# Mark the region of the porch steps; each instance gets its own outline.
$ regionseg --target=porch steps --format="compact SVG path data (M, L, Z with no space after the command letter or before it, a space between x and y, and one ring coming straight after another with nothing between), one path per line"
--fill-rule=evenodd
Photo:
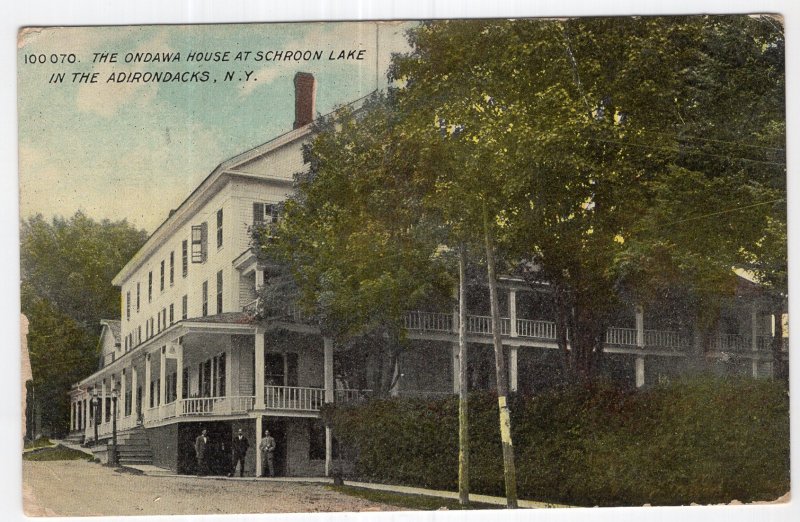
M84 435L83 431L73 431L68 434L64 441L72 444L80 446L84 441Z
M153 460L153 456L148 437L145 430L142 426L139 426L129 431L119 434L117 442L118 446L118 456L119 464L124 465L137 464L152 465Z

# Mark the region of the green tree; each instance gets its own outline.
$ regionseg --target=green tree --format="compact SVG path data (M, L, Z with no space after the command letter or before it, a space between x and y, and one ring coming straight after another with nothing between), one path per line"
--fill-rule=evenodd
M285 299L277 296L297 289L296 299L303 310L317 319L324 334L335 337L340 343L366 345L378 355L380 369L372 386L384 394L392 388L397 377L394 372L395 364L405 344L404 318L406 309L424 303L438 304L449 303L453 281L446 270L444 257L438 256L434 230L422 224L418 191L405 171L414 155L413 147L393 136L392 115L386 108L386 99L379 96L369 101L360 113L344 107L336 116L317 121L317 134L304 152L310 171L297 175L294 195L284 203L281 220L272 228L257 230L254 237L259 255L267 263L287 267L292 277L274 278L284 284L266 284L263 289L265 306ZM264 317L275 316L275 311L261 311Z
M120 317L120 293L111 283L114 276L146 240L146 233L131 226L125 221L112 222L107 220L97 222L79 212L68 219L56 217L49 222L39 214L21 222L21 310L29 319L28 343L37 406L42 413L42 427L52 433L62 433L67 429L69 416L67 392L76 381L97 369L100 319Z
M732 268L763 250L768 222L784 223L783 100L782 30L773 19L742 16L549 20L442 21L424 24L411 32L412 53L394 60L394 75L405 83L399 95L403 112L415 114L420 127L449 129L450 138L472 149L456 184L467 193L484 195L484 201L463 199L466 211L486 205L501 256L527 270L531 279L550 281L558 319L558 335L569 374L583 379L596 372L607 327L623 296L636 303L663 292L661 274L678 276L669 281L691 287L707 301L733 288ZM696 219L698 227L679 225L687 218ZM770 243L780 258L779 239ZM698 305L697 314L714 308Z

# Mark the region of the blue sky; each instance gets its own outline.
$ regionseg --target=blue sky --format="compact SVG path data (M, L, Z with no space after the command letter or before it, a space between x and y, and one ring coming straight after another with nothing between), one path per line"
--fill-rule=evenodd
M124 219L151 232L219 163L290 129L294 118L293 75L298 71L312 72L317 80L317 112L324 113L386 85L386 70L392 52L408 50L404 35L409 23L335 23L53 28L21 34L18 47L19 139L20 167L20 212L22 219L34 214L70 216L79 209L95 219ZM114 84L105 82L113 71L206 71L219 82ZM317 61L253 61L254 52L283 49L321 50L325 59ZM187 62L190 51L231 51L231 61L238 51L252 51L251 59L243 62L211 63ZM125 53L134 52L181 52L180 63L125 63ZM74 53L79 64L25 64L24 55ZM329 54L352 49L365 49L363 61L329 61ZM227 70L253 71L251 83L221 81ZM98 72L98 84L77 84L71 82L73 72ZM119 52L117 64L92 63L94 52ZM64 84L48 84L51 74L66 72Z

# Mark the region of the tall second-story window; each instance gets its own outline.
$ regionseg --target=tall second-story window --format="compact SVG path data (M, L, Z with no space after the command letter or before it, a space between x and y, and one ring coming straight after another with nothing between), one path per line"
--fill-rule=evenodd
M206 222L201 223L203 224L192 226L192 263L205 263L207 256L207 246L208 226Z
M159 312L157 315L157 328L158 328L157 332L161 332L162 327L161 320L161 315Z
M202 316L208 316L208 282L204 281L202 285L202 298L201 303L202 301Z
M217 274L217 296L216 294L217 314L222 313L223 309L223 272L221 269Z
M174 252L173 250L170 254L169 275L169 282L170 286L174 286L174 259L175 257Z
M152 295L153 279L153 275L151 270L148 274L148 302L152 302Z
M162 260L160 266L160 291L164 292L165 284L165 262L166 261Z
M181 319L184 320L188 318L188 295L184 295L182 298L182 306Z
M219 209L217 212L217 246L218 248L222 247L223 243L223 209Z
M174 304L171 303L169 306L169 323L171 326L174 322Z
M141 326L138 326L137 331L137 340L136 345L141 344L142 338L142 333Z
M146 328L145 329L145 338L148 339L150 338L150 325L149 321L146 321L145 324Z
M137 282L136 287L136 312L138 313L140 310L140 284L141 283Z
M126 294L126 320L130 322L131 308L131 294L129 290Z
M182 244L182 277L186 277L188 274L188 241L183 239Z

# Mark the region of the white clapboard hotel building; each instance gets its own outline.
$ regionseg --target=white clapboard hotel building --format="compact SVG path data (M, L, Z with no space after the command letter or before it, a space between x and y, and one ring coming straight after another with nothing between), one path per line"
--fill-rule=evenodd
M295 78L295 121L293 130L222 163L168 217L112 281L121 289L122 314L119 320L102 320L100 369L74 385L71 394L71 436L88 443L98 439L95 449L111 442L114 417L118 436L118 453L121 463L149 463L180 473L195 473L194 441L202 429L208 429L210 473L229 473L232 437L241 427L251 443L245 474L260 474L265 466L256 448L267 428L277 441L276 464L278 474L297 476L321 475L348 463L340 459L334 439L320 421L320 407L326 403L365 397L364 379L335 380L334 363L340 348L321 336L313 325L287 320L266 331L249 313L265 275L250 247L250 226L276 219L274 209L292 190L293 174L304 170L301 147L311 137L316 84L312 75L298 72ZM692 320L638 307L620 314L618 324L606 333L606 358L618 378L638 387L680 374L702 341L705 357L726 371L767 378L772 372L771 342L775 323L757 286L742 279L739 295L729 298L713 338L700 340ZM536 290L519 280L502 279L501 322L511 390L529 394L558 367L554 319L540 297L547 287ZM402 354L396 372L400 377L391 393L401 395L446 395L458 392L457 327L453 313L438 311L409 311L405 320L412 346ZM469 382L472 389L492 388L493 356L486 288L471 288L467 329L470 343Z

